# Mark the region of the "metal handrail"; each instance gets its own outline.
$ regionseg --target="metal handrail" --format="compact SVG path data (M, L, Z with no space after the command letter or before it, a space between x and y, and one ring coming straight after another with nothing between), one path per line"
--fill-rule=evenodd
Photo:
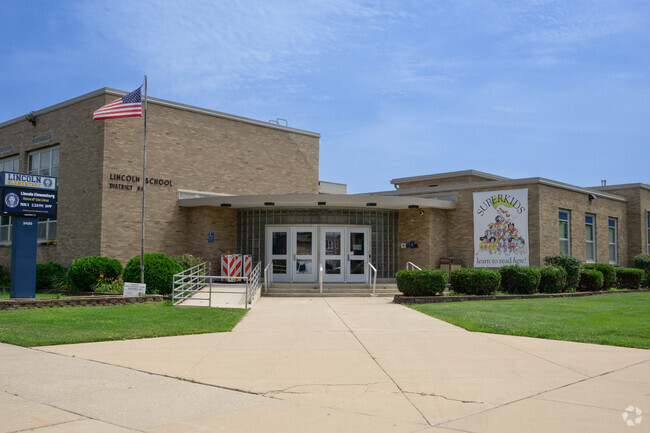
M413 270L418 269L416 270L421 270L421 268L413 263L411 262L407 262L406 267L407 270Z
M251 305L260 286L261 263L258 263L248 277L210 276L211 265L210 262L205 262L174 275L173 282L172 301L172 305L179 306L185 301L190 299L194 301L207 301L209 306L211 306L212 294L241 294L245 296L244 303L247 310L250 303ZM229 283L238 282L245 285L244 291L222 290L213 290L213 285L217 285L217 287L229 287L225 284L220 286L219 282L227 282ZM198 305L183 305L186 306L200 306ZM207 297L199 297L202 295L207 295Z
M373 277L369 275L369 279L372 281L371 286L373 290L371 296L377 296L376 291L376 289L377 269L369 262L368 261L368 265L371 271L371 273L374 273L374 280Z
M272 286L272 275L273 277L272 269L273 261L271 260L266 266L264 269L264 293L268 293L268 289L271 284Z
M323 291L323 268L322 264L319 264L319 282L320 292L322 295Z

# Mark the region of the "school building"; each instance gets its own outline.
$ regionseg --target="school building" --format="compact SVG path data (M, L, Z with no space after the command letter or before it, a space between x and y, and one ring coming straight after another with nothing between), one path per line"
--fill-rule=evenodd
M319 134L271 122L260 121L149 97L147 120L146 252L197 255L216 264L225 252L252 254L254 262L273 263L274 282L316 282L321 268L325 282L353 283L366 281L370 263L377 269L379 279L389 280L410 261L421 268L452 262L467 266L496 267L509 262L541 266L545 256L565 252L585 262L601 262L630 267L634 255L650 251L650 186L644 183L582 187L537 177L511 179L473 170L392 179L386 191L347 195L345 185L319 181ZM93 122L92 112L126 93L119 90L104 88L0 124L0 170L59 176L58 214L56 219L41 219L38 224L38 263L53 261L67 266L77 257L96 255L114 257L124 263L141 250L142 117ZM0 264L7 270L10 264L11 218L3 215L0 222Z

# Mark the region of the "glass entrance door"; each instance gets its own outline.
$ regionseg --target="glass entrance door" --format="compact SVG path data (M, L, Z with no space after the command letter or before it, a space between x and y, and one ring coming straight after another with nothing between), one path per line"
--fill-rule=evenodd
M366 282L367 265L369 257L369 228L348 228L346 238L346 253L347 257L346 276L346 282Z
M324 227L320 229L321 231L320 240L321 264L323 267L323 282L345 282L345 263L346 265L344 250L345 228L338 228Z
M290 253L289 249L290 245L290 230L288 229L272 229L269 234L269 242L270 248L269 253L269 259L272 263L273 281L282 282L287 282L291 281Z
M316 256L316 233L317 229L312 227L292 227L293 249L293 282L316 282L318 272Z

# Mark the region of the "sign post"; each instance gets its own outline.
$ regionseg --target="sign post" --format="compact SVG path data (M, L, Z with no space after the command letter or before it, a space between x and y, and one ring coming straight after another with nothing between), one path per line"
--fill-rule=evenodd
M10 294L11 298L35 298L38 225L38 217L56 217L57 205L57 178L53 177L21 173L0 172L0 196L2 200L0 211L2 215L12 216L12 228L11 273Z

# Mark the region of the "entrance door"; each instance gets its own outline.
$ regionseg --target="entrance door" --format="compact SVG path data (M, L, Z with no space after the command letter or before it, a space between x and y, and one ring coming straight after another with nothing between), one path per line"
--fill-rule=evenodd
M270 237L269 241L270 247L270 256L269 258L272 263L273 281L282 282L291 282L290 251L289 252L290 243L290 230L278 228L270 231Z
M346 282L366 282L367 265L369 257L369 228L347 228L346 245L347 264L346 269Z
M293 249L293 282L315 282L317 278L318 273L316 255L316 228L310 227L292 227Z
M345 282L345 267L346 263L344 250L345 228L336 228L324 227L320 229L320 240L321 262L324 271L323 278L323 282Z

